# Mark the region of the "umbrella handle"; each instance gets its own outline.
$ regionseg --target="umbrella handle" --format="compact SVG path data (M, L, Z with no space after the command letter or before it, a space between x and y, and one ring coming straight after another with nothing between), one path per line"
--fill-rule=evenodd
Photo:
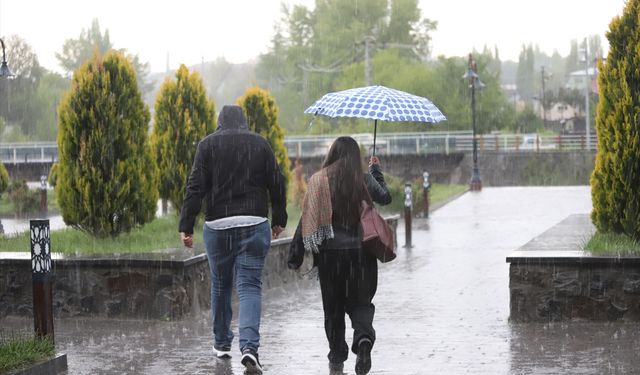
M375 156L376 150L376 143L377 125L377 120L378 119L374 120L374 136L373 147L372 156Z

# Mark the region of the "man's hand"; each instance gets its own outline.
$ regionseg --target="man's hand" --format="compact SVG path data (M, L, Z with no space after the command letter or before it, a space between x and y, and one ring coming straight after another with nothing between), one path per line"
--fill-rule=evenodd
M272 227L272 239L275 239L283 232L284 228L276 225Z
M378 157L376 156L372 156L370 159L369 163L369 167L371 167L373 165L380 165L380 161Z
M192 248L193 246L193 234L187 234L183 232L180 232L181 239L185 247Z

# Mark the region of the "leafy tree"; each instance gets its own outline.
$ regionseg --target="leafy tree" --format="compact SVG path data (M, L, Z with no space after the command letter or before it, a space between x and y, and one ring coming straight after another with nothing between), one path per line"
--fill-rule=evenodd
M70 80L57 73L45 71L40 79L39 84L34 97L35 133L32 139L52 141L56 139L58 130L57 121L57 108L63 95L69 88L70 84Z
M580 63L580 58L578 48L578 42L574 38L571 42L570 52L565 61L566 61L565 66L565 70L567 74L584 68L583 64Z
M247 118L249 129L263 136L269 143L274 152L276 160L287 182L286 187L291 179L291 165L284 142L284 129L280 126L278 118L279 110L275 100L269 92L257 87L247 89L246 94L238 99L238 104L243 108Z
M103 34L100 28L98 19L93 19L90 28L81 30L80 36L76 39L68 39L63 43L62 52L56 53L56 57L64 70L68 72L73 72L79 68L84 62L91 59L95 53L104 54L108 51L113 48L109 35L108 29Z
M523 110L517 114L515 123L516 125L516 132L523 133L532 133L542 128L542 121L531 104L526 104L524 110Z
M93 56L96 52L103 55L110 50L114 48L110 40L108 28L102 34L98 19L93 19L91 27L87 29L83 29L77 39L67 39L63 45L62 52L56 53L56 57L64 70L69 73L73 72ZM138 85L140 90L143 94L152 90L152 83L146 81L149 73L149 64L140 62L139 57L135 55L128 54L125 49L121 49L120 52L127 55L133 64L138 78Z
M114 236L150 221L154 218L158 196L156 167L150 151L147 133L150 117L148 109L142 101L132 64L122 53L112 51L103 56L97 54L74 73L71 88L64 97L59 108L60 117L58 139L59 162L56 193L65 223L99 237Z
M283 19L276 27L270 52L261 57L256 74L260 85L269 89L277 99L282 109L281 121L289 130L303 131L309 121L300 108L305 108L322 95L341 86L340 80L344 71L351 75L355 63L360 69L360 76L364 78L365 38L369 39L369 52L374 64L376 55L387 49L395 49L401 57L419 61L430 54L430 32L435 29L436 23L422 17L416 0L366 0L355 2L348 0L319 0L312 11L303 6L283 7ZM374 83L380 83L378 65L373 68Z
M610 31L606 34L610 47L606 63L600 62L598 68L600 73L598 77L600 96L596 119L596 130L598 138L598 148L595 167L591 179L593 209L591 217L598 230L604 232L624 233L637 241L640 240L640 196L637 189L640 184L640 125L637 120L640 109L640 97L637 92L640 85L640 73L637 68L640 64L640 0L628 0L622 15L614 18L610 24Z
M17 125L25 135L33 136L36 131L35 127L39 106L35 98L37 89L44 70L39 64L37 57L31 46L23 39L15 35L13 35L5 40L7 60L14 76L11 80L3 79L0 83L0 114L11 124Z
M151 141L159 171L160 177L159 193L161 198L169 200L178 214L182 205L185 185L195 154L197 142L215 130L215 104L207 98L206 92L199 73L195 72L190 74L188 68L182 64L175 74L175 80L168 79L163 83L156 100L153 131Z
M535 62L534 50L531 44L528 46L523 46L519 56L519 60L516 79L517 89L520 97L527 101L531 101L536 94L535 87L536 85Z

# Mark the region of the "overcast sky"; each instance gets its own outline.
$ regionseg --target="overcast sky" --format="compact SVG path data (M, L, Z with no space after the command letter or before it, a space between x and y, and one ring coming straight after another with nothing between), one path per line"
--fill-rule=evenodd
M280 0L181 0L177 1L107 0L0 0L0 35L4 37L13 34L21 35L34 49L42 65L48 69L60 71L54 53L61 51L64 40L78 37L82 29L90 26L93 18L98 18L102 29L108 28L112 42L116 48L125 48L150 63L152 72L165 71L168 53L170 69L174 69L181 63L192 65L222 57L234 63L245 62L268 50L275 20L280 17ZM582 39L587 35L599 34L607 46L604 35L612 18L622 13L625 0L485 0L481 1L459 0L419 0L423 15L438 22L438 29L433 35L434 55L464 56L474 48L480 50L486 45L492 48L497 44L502 60L517 60L522 44L534 43L550 55L555 49L563 56L568 55L571 39ZM288 4L299 3L312 7L315 0L286 0Z

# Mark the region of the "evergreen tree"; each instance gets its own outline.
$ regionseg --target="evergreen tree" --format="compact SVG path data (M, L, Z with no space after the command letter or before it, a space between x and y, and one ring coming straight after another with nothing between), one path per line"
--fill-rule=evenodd
M535 93L535 84L536 80L535 73L535 54L531 44L528 46L523 46L519 56L519 61L517 71L517 78L516 78L518 94L526 101L531 101Z
M199 141L215 130L215 110L214 103L207 98L205 89L199 73L195 72L190 74L188 69L184 64L176 71L175 80L168 79L163 83L156 100L153 131L151 141L158 167L160 177L159 188L160 198L169 200L178 214L181 210L185 186Z
M247 90L244 96L238 99L238 104L243 108L247 118L249 129L261 135L266 138L274 152L276 160L284 176L287 183L291 180L290 162L286 148L284 144L284 129L279 125L278 114L279 110L275 100L268 91L255 87Z
M115 236L154 219L158 197L156 168L150 150L147 133L150 118L149 111L143 102L137 86L135 72L131 63L122 53L112 51L103 56L97 54L74 73L70 90L66 93L59 107L58 151L59 155L56 195L65 223L98 237Z
M596 130L598 138L598 149L595 168L591 178L593 209L591 217L598 231L622 233L640 241L640 195L637 190L640 185L640 124L637 117L640 112L640 73L637 68L640 64L640 0L630 0L626 3L622 16L615 17L612 21L607 36L610 46L606 63L600 62L598 79L600 95L596 118Z
M8 187L10 182L10 178L7 170L4 164L0 162L0 195L1 195L6 191Z

